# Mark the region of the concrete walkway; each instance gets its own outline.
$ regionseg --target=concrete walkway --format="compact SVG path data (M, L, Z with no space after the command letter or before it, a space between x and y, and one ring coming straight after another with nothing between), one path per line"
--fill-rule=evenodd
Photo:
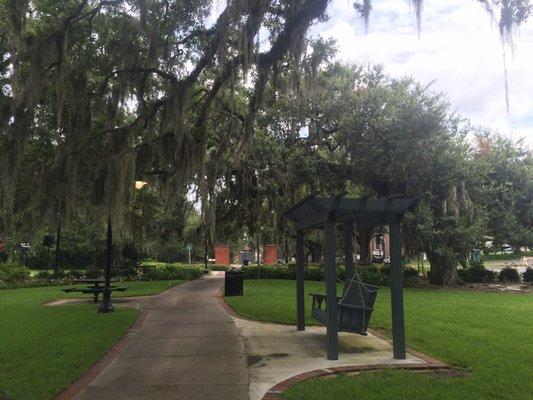
M261 400L268 391L277 384L291 377L317 370L327 370L350 366L378 366L382 367L401 366L418 366L422 368L430 366L428 362L413 354L407 353L406 360L395 360L392 356L392 347L390 343L370 333L366 336L357 335L343 332L339 333L339 360L331 361L326 358L326 332L324 327L313 326L307 327L304 332L298 332L294 326L287 326L263 323L236 318L235 323L243 339L250 372L250 400Z
M141 308L149 312L146 319L133 340L120 355L107 366L97 378L75 397L76 400L194 400L198 399L223 400L248 400L249 375L241 339L233 320L218 303L216 294L223 282L223 276L212 276L173 288L157 296L141 301Z

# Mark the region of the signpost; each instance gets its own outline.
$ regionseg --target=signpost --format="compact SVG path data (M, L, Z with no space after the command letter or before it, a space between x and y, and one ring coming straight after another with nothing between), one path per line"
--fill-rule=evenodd
M26 266L26 257L28 253L30 248L30 244L26 242L24 242L20 244L21 250L22 256L23 254L23 265Z
M188 263L191 264L192 262L191 257L192 245L190 242L188 245L187 243L188 257Z

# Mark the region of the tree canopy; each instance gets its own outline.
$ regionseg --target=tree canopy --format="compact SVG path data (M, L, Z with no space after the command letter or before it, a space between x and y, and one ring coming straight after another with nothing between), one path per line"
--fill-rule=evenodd
M451 110L444 96L410 79L392 79L379 67L366 68L334 62L334 42L305 36L310 25L327 18L328 0L229 0L215 8L210 0L0 0L0 147L0 236L13 240L41 233L43 222L51 226L67 220L97 224L103 215L117 222L123 236L143 243L152 253L165 257L188 240L200 245L206 236L228 240L262 231L266 240L280 243L287 230L282 210L309 193L422 196L422 207L406 224L412 251L431 252L434 266L440 264L439 283L453 278L453 266L489 234L496 244L531 245L531 153L520 146L469 126ZM498 22L502 39L511 42L514 27L523 23L532 12L529 0L479 0ZM354 6L368 24L372 1L354 1ZM423 1L412 0L420 28ZM148 187L138 192L133 188L136 180L148 181ZM358 238L362 247L372 232ZM474 145L467 137L478 137Z
M135 178L156 170L173 195L177 188L195 178L204 195L210 190L204 183L206 161L209 155L210 125L215 103L232 100L232 87L246 78L251 88L245 92L246 111L238 128L240 139L234 144L237 157L251 137L252 122L260 107L266 82L285 64L297 63L303 50L304 35L310 24L323 15L328 2L324 0L290 1L230 0L214 22L209 23L212 1L87 0L58 2L44 1L4 1L1 24L2 74L6 87L2 94L2 165L1 200L4 205L2 219L4 228L10 224L15 189L27 144L39 127L46 126L49 141L54 144L55 155L43 173L43 210L51 206L64 212L90 204L101 208L116 218L120 217L132 202L131 184ZM259 44L260 32L268 38L269 44L265 50Z

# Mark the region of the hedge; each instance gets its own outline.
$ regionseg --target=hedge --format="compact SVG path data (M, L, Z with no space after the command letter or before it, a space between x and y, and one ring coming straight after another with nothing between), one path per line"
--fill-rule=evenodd
M198 278L204 274L204 270L203 266L195 265L196 266L173 264L168 264L163 266L143 265L139 268L139 274L138 276L140 280L146 280L150 281L157 280L192 280Z
M500 282L519 282L520 280L520 276L518 272L515 268L510 267L506 267L502 269L501 269L498 277Z
M38 272L35 276L31 277L29 269L17 264L0 264L0 289L24 288L61 285L71 284L74 280L82 278L103 278L103 270L94 268L83 270L60 270L56 272L44 270ZM120 280L144 280L148 281L157 280L192 280L198 278L203 275L204 271L203 265L175 264L152 263L150 264L144 264L140 267L136 268L113 268L112 273L114 277Z
M263 265L259 266L255 265L244 266L242 269L245 279L275 279L296 280L296 265L293 263L285 265ZM374 265L367 266L358 266L358 271L362 281L371 284L379 286L386 286L390 285L390 269ZM325 281L325 270L323 265L319 264L306 264L304 279L310 281ZM340 265L337 268L337 276L339 280L344 281L345 277L345 267ZM413 268L407 267L404 272L404 278L411 276L418 275L418 272Z
M527 268L522 274L522 275L524 282L533 282L533 268L529 267L527 267Z
M460 279L467 283L487 283L494 282L498 274L494 271L485 269L482 265L468 268L456 270Z

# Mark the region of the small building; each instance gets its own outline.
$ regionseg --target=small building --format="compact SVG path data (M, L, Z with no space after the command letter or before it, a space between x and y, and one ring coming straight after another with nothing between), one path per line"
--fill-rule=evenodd
M218 265L230 265L231 261L231 255L230 246L225 244L219 244L221 245L216 245L214 246L215 254L215 264Z

